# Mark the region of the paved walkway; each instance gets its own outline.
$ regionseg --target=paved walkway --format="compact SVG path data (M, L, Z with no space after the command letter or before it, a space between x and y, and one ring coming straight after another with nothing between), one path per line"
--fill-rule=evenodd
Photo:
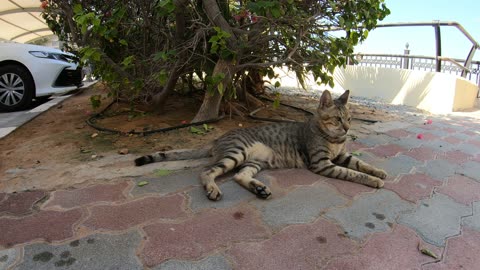
M0 139L6 136L12 132L19 127L35 118L37 116L46 111L50 108L58 104L59 104L72 95L65 95L63 96L54 96L48 101L32 109L21 111L7 113L5 112L0 112ZM84 85L82 87L74 91L79 91L88 87L96 83L97 81L91 82L84 82Z
M224 195L223 201L208 202L197 180L198 169L173 172L159 169L152 176L135 178L78 189L60 190L49 192L40 190L11 194L0 194L0 269L176 269L343 269L479 269L480 255L480 121L464 117L451 119L436 117L431 124L414 121L379 123L368 127L376 131L373 135L360 136L349 148L361 158L386 170L390 175L384 189L377 190L356 184L315 175L305 170L285 170L265 171L258 177L272 188L273 198L264 202L226 178L221 185ZM420 252L436 254L436 259ZM142 181L147 181L148 185L138 186Z

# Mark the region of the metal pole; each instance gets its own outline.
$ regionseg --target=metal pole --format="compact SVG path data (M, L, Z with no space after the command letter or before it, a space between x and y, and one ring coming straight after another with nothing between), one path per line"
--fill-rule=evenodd
M440 25L439 23L435 25L434 26L435 30L436 46L436 72L441 72L441 59L439 58L441 55L441 38Z
M403 69L409 69L409 63L410 59L408 57L404 57L403 60ZM404 52L404 56L405 54L406 56L410 54L409 45L408 41L405 46Z
M473 45L468 55L466 61L465 59L464 67L468 69L470 69L471 63L475 53L476 49L477 49L475 45ZM466 78L467 74L466 70L464 69L461 74L462 77Z

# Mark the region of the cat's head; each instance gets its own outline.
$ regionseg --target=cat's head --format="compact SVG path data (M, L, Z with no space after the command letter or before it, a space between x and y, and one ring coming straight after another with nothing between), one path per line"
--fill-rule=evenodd
M331 93L327 90L324 90L320 99L319 105L317 111L316 123L321 130L331 138L340 139L345 139L348 131L350 127L351 118L350 113L348 108L349 90L346 90L341 96L336 99L332 99Z

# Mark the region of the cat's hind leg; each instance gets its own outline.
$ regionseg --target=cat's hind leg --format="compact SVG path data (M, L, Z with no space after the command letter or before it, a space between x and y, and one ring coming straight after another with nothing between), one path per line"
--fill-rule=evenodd
M222 194L218 186L215 182L216 177L226 173L231 170L238 166L238 160L231 156L227 156L222 158L216 163L204 169L200 175L201 183L207 192L206 196L211 200L217 201L221 199Z
M271 192L269 188L264 184L258 180L252 177L257 174L262 168L262 164L260 162L250 161L246 161L241 167L240 171L233 176L234 180L239 184L253 193L257 195L257 197L265 199L269 198L271 196Z

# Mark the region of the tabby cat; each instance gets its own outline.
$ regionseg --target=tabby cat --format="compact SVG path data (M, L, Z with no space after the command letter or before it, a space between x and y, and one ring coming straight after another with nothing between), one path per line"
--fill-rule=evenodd
M215 178L235 168L240 170L233 177L235 181L261 198L265 199L271 196L271 192L266 185L253 177L261 170L271 168L307 168L314 173L329 177L345 180L377 188L383 187L384 183L381 179L385 179L387 175L385 171L376 168L347 153L345 144L350 126L351 117L347 105L349 94L348 90L337 99L333 100L329 91L325 90L322 94L315 116L303 123L278 123L256 127L233 130L218 138L209 149L203 149L179 152L160 152L135 159L135 165L139 166L150 163L171 160L190 159L213 156L216 162L202 171L200 178L210 200L219 200L223 195L215 182Z

